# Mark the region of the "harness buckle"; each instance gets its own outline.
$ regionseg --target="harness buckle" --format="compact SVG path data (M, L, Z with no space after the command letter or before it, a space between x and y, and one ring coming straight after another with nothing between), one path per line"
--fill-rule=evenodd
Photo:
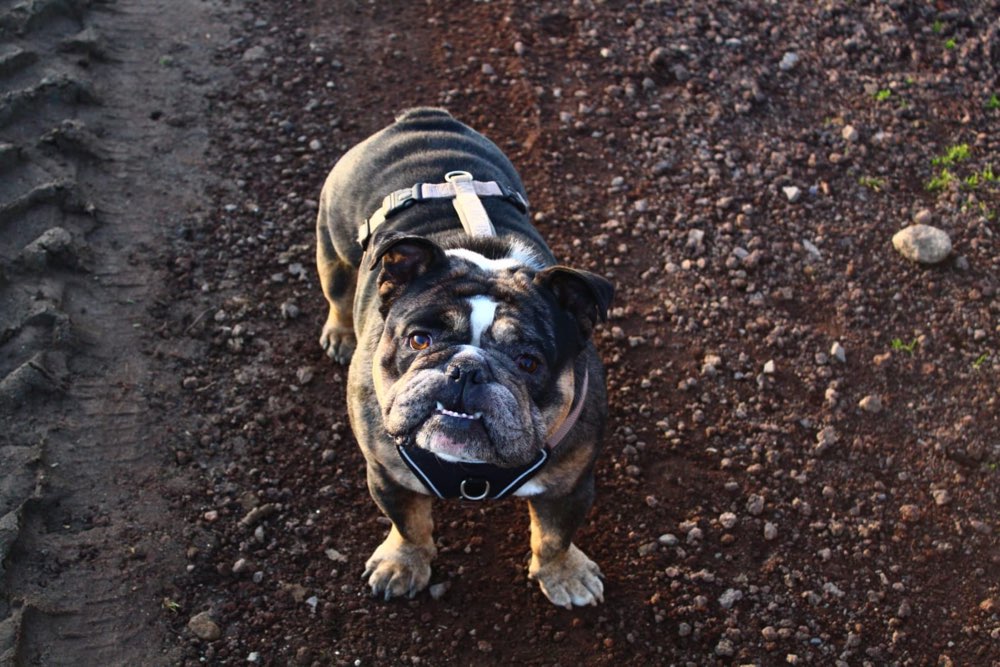
M481 501L488 497L490 489L490 484L488 480L477 478L465 478L460 485L460 491L462 498L472 501ZM482 489L481 493L477 493L477 486Z

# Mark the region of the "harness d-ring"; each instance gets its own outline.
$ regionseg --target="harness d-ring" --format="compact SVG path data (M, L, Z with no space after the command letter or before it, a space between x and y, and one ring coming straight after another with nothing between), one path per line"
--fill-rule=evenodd
M488 480L473 480L475 481L483 483L485 487L483 492L479 495L474 496L467 493L466 489L466 485L471 479L466 479L461 482L460 487L461 496L466 500L479 501L484 499L488 496L490 489L490 484Z

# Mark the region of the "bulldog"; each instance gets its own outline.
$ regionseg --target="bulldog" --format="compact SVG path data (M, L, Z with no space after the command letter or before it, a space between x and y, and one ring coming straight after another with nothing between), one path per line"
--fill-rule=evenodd
M495 144L440 109L421 108L404 111L395 122L349 150L335 165L322 188L317 225L317 267L329 311L319 342L331 359L349 365L347 398L351 425L367 463L367 483L374 501L393 524L386 538L368 559L363 576L376 597L414 596L428 585L435 551L431 500L448 497L480 502L515 496L526 498L529 511L531 556L528 573L552 603L569 608L603 602L603 574L571 540L594 500L594 465L607 413L605 374L591 339L595 326L606 318L614 287L600 275L560 265L530 222L524 186L510 161Z

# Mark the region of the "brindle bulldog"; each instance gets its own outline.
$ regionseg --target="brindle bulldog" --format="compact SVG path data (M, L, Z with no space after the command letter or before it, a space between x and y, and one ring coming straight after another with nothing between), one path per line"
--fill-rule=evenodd
M372 497L393 525L387 537L367 561L364 576L375 595L412 597L428 585L435 548L431 507L433 497L485 501L517 495L528 499L532 554L528 572L551 602L567 608L604 601L601 569L570 541L593 503L595 460L607 413L604 371L590 337L597 323L605 320L614 289L607 280L592 273L559 265L529 220L523 185L512 164L492 142L439 109L420 108L403 112L393 124L354 147L339 160L324 183L318 215L317 268L330 311L319 342L330 357L349 366L348 397L350 422L367 462L367 480Z

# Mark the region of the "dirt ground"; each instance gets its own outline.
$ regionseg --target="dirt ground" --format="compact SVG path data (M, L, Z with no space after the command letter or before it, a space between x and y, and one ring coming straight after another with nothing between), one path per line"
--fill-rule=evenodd
M0 665L373 665L377 664L1000 665L1000 180L1000 7L986 2L512 2L13 0L0 9ZM430 594L388 603L370 598L360 572L387 529L365 488L362 459L345 420L344 372L316 344L326 309L312 265L316 200L328 169L346 149L415 104L444 106L502 146L523 175L536 223L559 258L605 275L618 286L611 321L596 334L609 374L610 424L598 470L598 502L576 540L605 572L605 604L571 611L554 608L527 579L528 521L522 502L437 503L438 547ZM893 248L892 235L915 222L931 224L950 236L951 253L931 265L912 262Z

